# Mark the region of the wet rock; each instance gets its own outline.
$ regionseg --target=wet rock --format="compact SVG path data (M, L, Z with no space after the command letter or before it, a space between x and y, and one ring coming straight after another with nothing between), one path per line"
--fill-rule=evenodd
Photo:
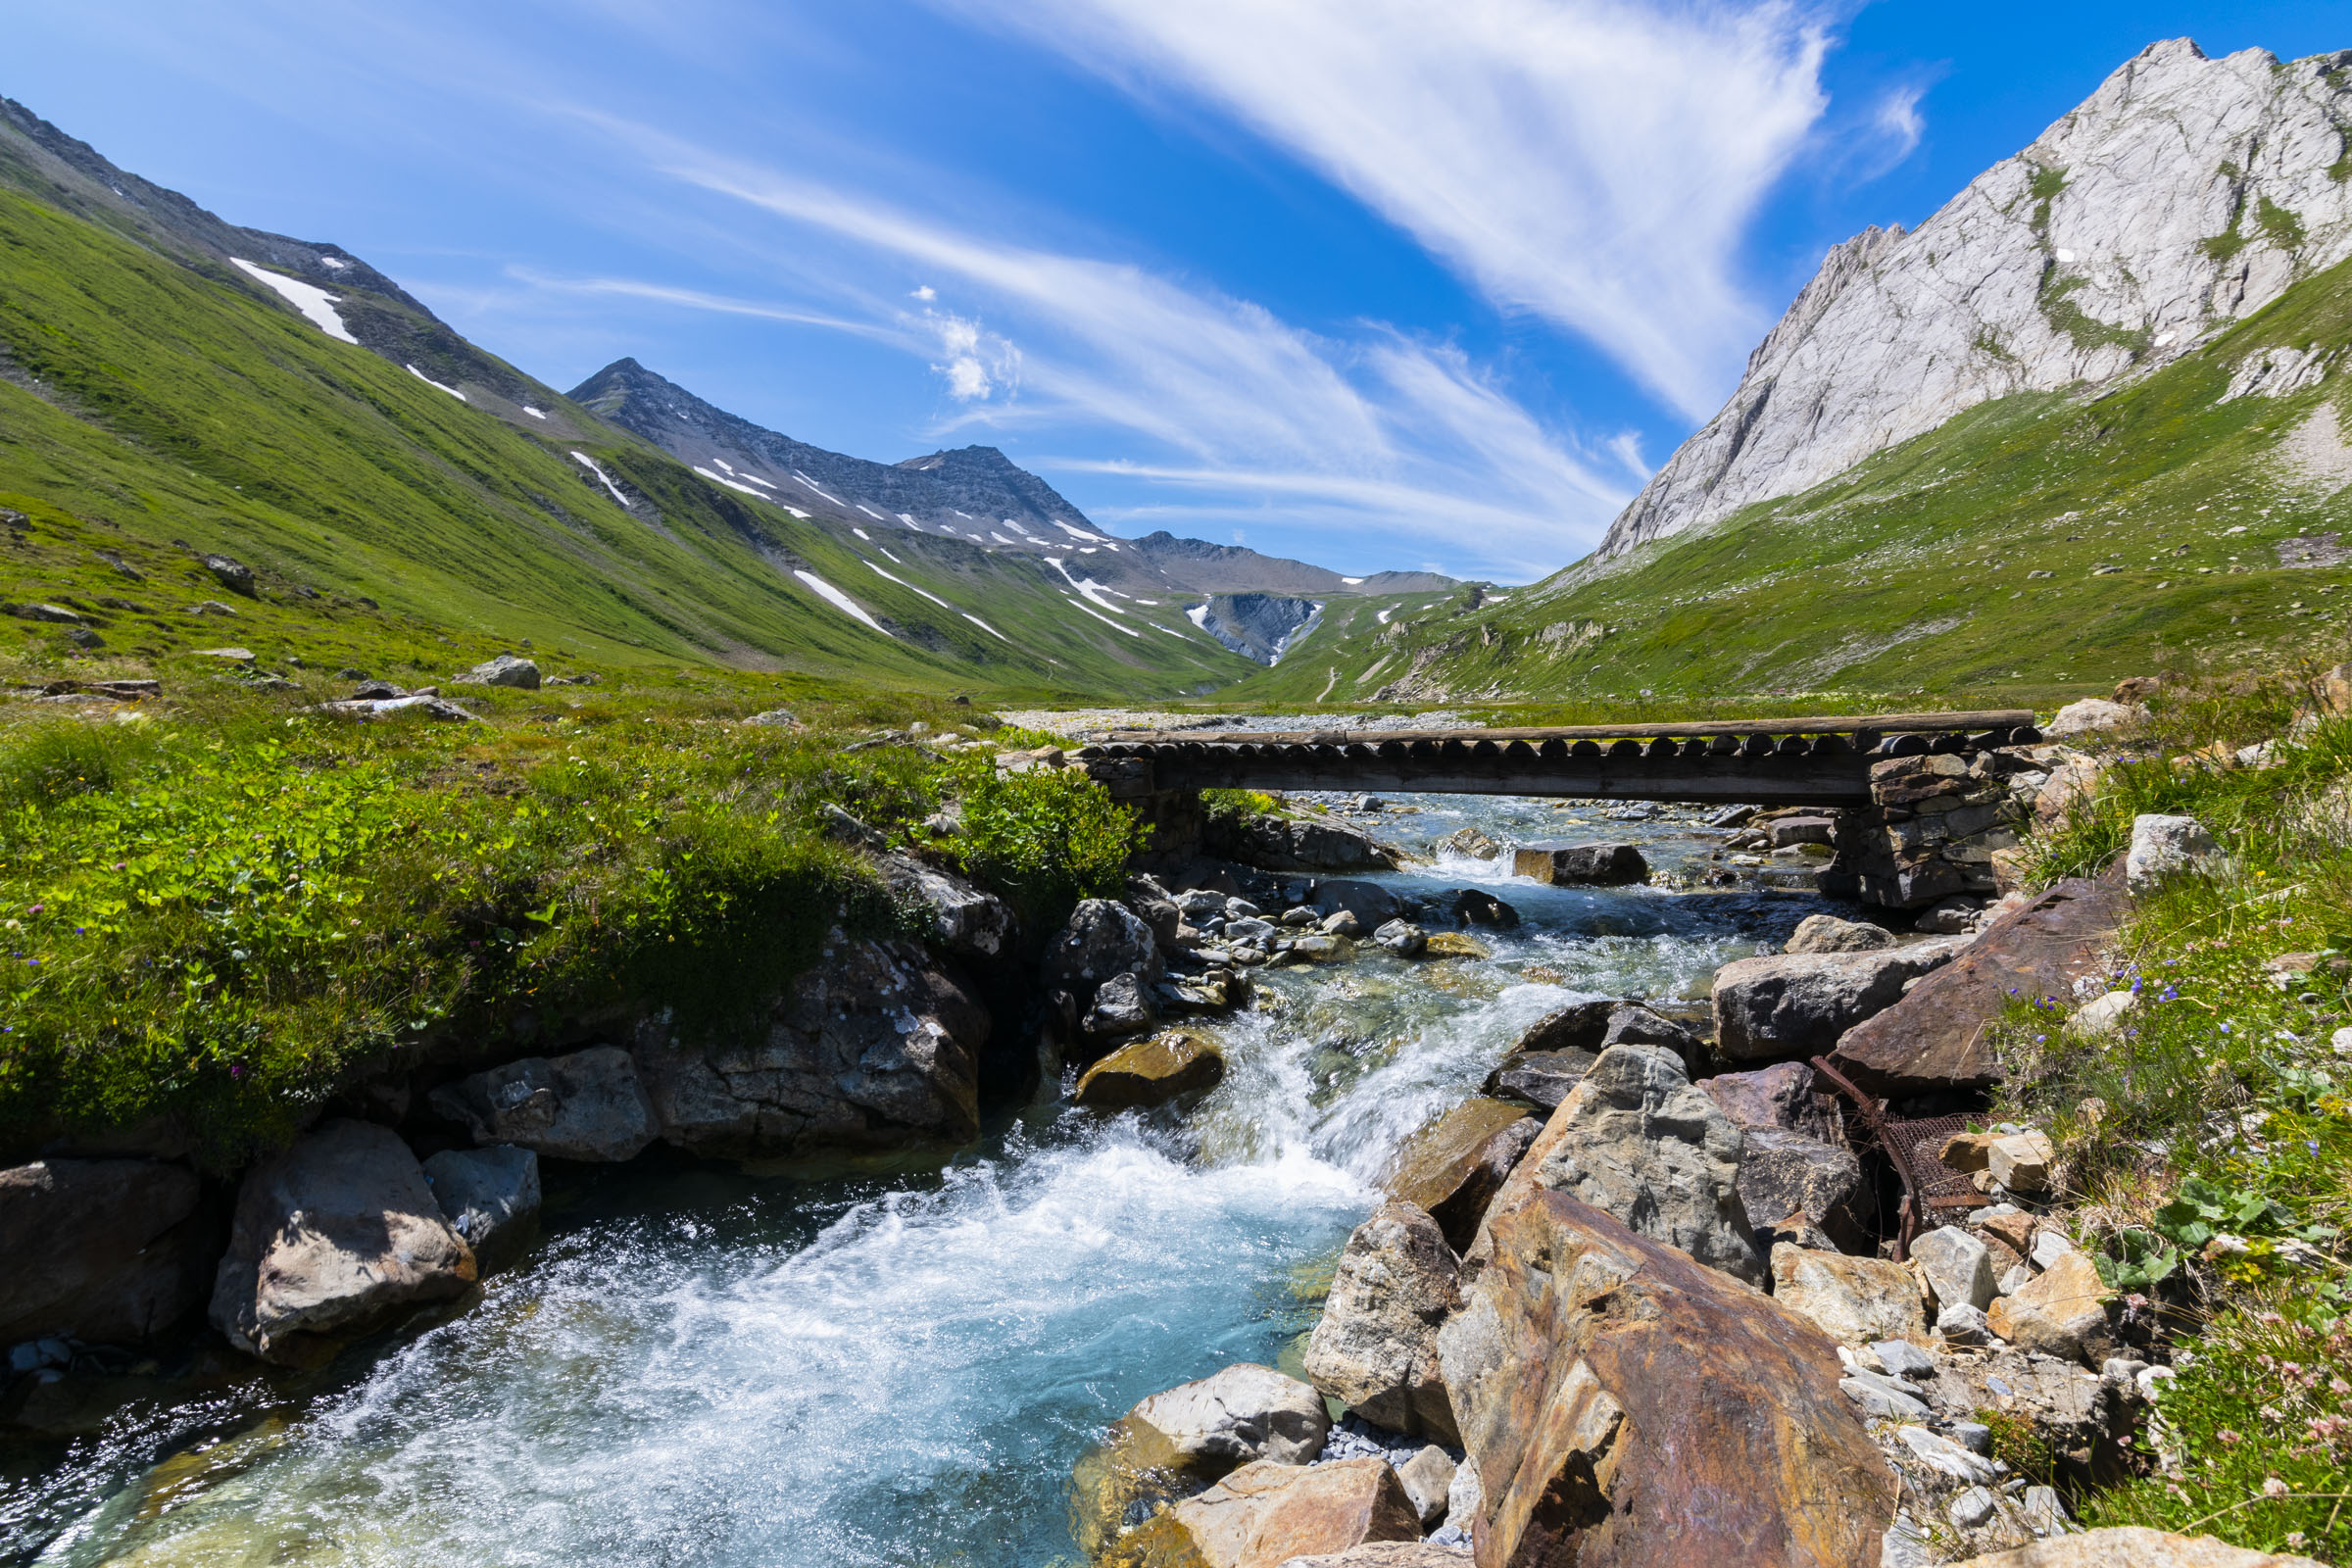
M198 1212L200 1190L195 1174L181 1165L134 1159L51 1159L0 1171L0 1344L52 1335L92 1343L127 1343L146 1339L186 1315L204 1300L218 1245L216 1226Z
M1375 926L1405 914L1404 905L1392 890L1380 884L1348 879L1329 879L1315 883L1312 906L1321 916L1331 917L1344 910L1353 913L1360 922Z
M1744 1135L1707 1096L1690 1083L1680 1057L1660 1046L1623 1045L1607 1049L1550 1118L1494 1201L1498 1209L1521 1201L1530 1189L1563 1193L1613 1216L1644 1236L1750 1284L1761 1284L1767 1272L1737 1186Z
M1544 1015L1524 1031L1512 1048L1513 1053L1576 1051L1598 1054L1611 1013L1622 1004L1614 1000L1600 999L1570 1004Z
M1320 929L1323 934L1354 940L1364 935L1364 927L1352 910L1343 908L1320 921Z
M1441 1360L1482 1494L1474 1526L1481 1563L1876 1563L1881 1534L1896 1509L1896 1479L1837 1385L1835 1346L1788 1308L1560 1192L1532 1191L1489 1218L1492 1256L1440 1335Z
M560 1057L528 1057L434 1089L428 1101L435 1113L464 1127L476 1144L513 1144L547 1156L593 1162L616 1162L633 1158L660 1135L654 1109L640 1084L636 1064L627 1052L605 1045Z
M1459 932L1441 931L1428 934L1423 949L1423 957L1457 957L1483 959L1492 957L1492 950L1477 940Z
M1985 1037L1984 1021L2001 1013L2012 994L2026 998L2071 996L2076 980L2099 974L2128 904L2122 888L2106 880L2067 879L1994 921L1949 963L1925 976L1891 1006L1850 1029L1838 1042L1832 1061L1867 1093L1900 1099L1943 1090L1983 1087L1998 1081L2001 1069Z
M444 1151L423 1160L421 1168L444 1217L474 1252L480 1273L486 1274L512 1264L527 1245L543 1202L536 1153L513 1144L466 1151Z
M1910 1252L1937 1308L1965 1306L1982 1310L1991 1305L1995 1296L1995 1280L1990 1251L1984 1242L1959 1226L1946 1225L1920 1235L1911 1244Z
M1522 1052L1509 1056L1490 1074L1481 1091L1491 1097L1507 1096L1528 1102L1546 1113L1556 1108L1598 1058L1595 1051L1566 1050Z
M1079 1080L1073 1097L1076 1104L1101 1109L1120 1109L1154 1105L1214 1087L1223 1078L1224 1058L1213 1046L1182 1030L1167 1030L1118 1049L1090 1067Z
M1116 1039L1151 1028L1158 1019L1153 994L1137 974L1117 974L1101 984L1081 1024L1086 1035L1099 1039Z
M2126 862L2126 883L2134 896L2150 892L2171 876L2210 873L2224 862L2220 848L2204 825L2191 816L2145 813L2135 816Z
M1519 846L1513 852L1513 874L1555 885L1627 885L1647 882L1650 868L1638 848L1630 843L1539 844Z
M1384 1459L1366 1458L1309 1467L1260 1462L1242 1468L1198 1496L1178 1502L1137 1534L1152 1533L1152 1564L1199 1564L1200 1568L1281 1568L1299 1557L1341 1552L1368 1542L1419 1543L1420 1520L1391 1466Z
M1295 939L1290 951L1294 957L1320 963L1343 962L1354 957L1353 946L1346 937L1333 935L1314 935Z
M494 686L536 691L541 686L541 672L534 661L503 653L453 677L453 682L459 684Z
M697 1153L722 1157L777 1156L960 1144L978 1133L977 1068L990 1032L989 1014L931 954L913 944L851 939L837 928L829 933L819 956L768 1004L762 1024L714 1040L682 1040L666 1017L649 1018L637 1033L634 1055L663 1139ZM1149 942L1133 914L1109 905L1127 921Z
M2024 1546L1968 1559L1954 1568L2321 1568L2315 1558L2237 1547L2211 1537L2186 1537L2140 1527L2110 1527L2033 1543Z
M469 1249L448 1224L416 1157L392 1131L368 1123L336 1118L322 1123L284 1152L250 1168L239 1187L228 1253L218 1266L211 1305L211 1321L234 1344L269 1361L301 1365L320 1360L340 1338L367 1332L403 1311L459 1296L475 1282L477 1264Z
M1400 855L1362 830L1332 820L1266 815L1234 819L1212 819L1204 846L1211 854L1263 869L1279 871L1355 871L1396 869Z
M1734 1122L1744 1128L1779 1128L1832 1144L1842 1143L1842 1131L1834 1102L1816 1091L1816 1075L1809 1063L1786 1062L1757 1070L1724 1074L1702 1079L1697 1083Z
M1401 919L1392 919L1380 925L1373 934L1373 941L1383 949L1399 956L1410 957L1418 956L1427 946L1428 933L1420 926Z
M2093 1366L2113 1351L2115 1342L2106 1306L2113 1294L2103 1285L2089 1256L2072 1251L2015 1291L1992 1301L1986 1312L1992 1332L2027 1351L2077 1360Z
M1407 1202L1387 1201L1352 1233L1341 1256L1326 1304L1304 1350L1304 1368L1314 1387L1375 1424L1396 1431L1433 1437L1450 1445L1460 1441L1437 1355L1437 1327L1457 1307L1458 1257L1430 1214Z
M1887 950L1897 945L1894 934L1882 927L1864 922L1849 922L1828 914L1814 914L1801 921L1785 946L1786 954L1844 954Z
M1447 1511L1451 1483L1458 1467L1443 1446L1427 1445L1403 1464L1395 1467L1399 1481L1425 1529L1443 1519Z
M1502 846L1475 826L1466 826L1435 840L1431 844L1432 852L1448 852L1470 858L1493 860L1502 853Z
M1514 928L1520 923L1516 909L1505 902L1480 889L1463 888L1447 890L1432 896L1430 903L1434 917L1460 927L1477 925L1504 929Z
M1811 1321L1833 1340L1854 1348L1889 1338L1916 1341L1926 1338L1926 1319L1920 1285L1905 1265L1874 1257L1848 1256L1782 1245L1773 1248L1771 1258L1773 1298Z
M974 959L991 959L1010 955L1015 936L1015 922L1008 905L960 878L900 854L880 857L875 863L886 887L900 902L924 909L929 939L948 951Z
M1168 1469L1200 1480L1214 1480L1254 1461L1289 1467L1303 1467L1321 1451L1331 1423L1320 1396L1308 1385L1263 1365L1237 1362L1208 1377L1150 1396L1131 1409L1123 1423L1137 1462L1144 1467Z
M1946 939L1880 952L1769 956L1737 960L1716 971L1712 994L1717 1049L1728 1059L1743 1061L1796 1058L1828 1051L1848 1030L1901 1001L1906 984L1951 960L1965 939Z
M1621 1003L1610 1009L1600 1043L1601 1051L1620 1045L1653 1046L1673 1052L1689 1071L1698 1071L1710 1057L1705 1043L1688 1029L1639 1004Z
M1494 1099L1475 1098L1459 1102L1408 1140L1396 1156L1385 1185L1390 1198L1427 1212L1456 1251L1468 1247L1492 1200L1537 1139L1541 1126L1521 1105Z
M1746 1128L1737 1182L1740 1201L1750 1220L1765 1228L1796 1220L1819 1228L1840 1252L1867 1251L1875 1243L1876 1194L1853 1152L1780 1127Z
M1050 941L1043 965L1046 982L1053 989L1067 990L1083 1002L1090 1001L1096 987L1115 974L1134 973L1148 981L1158 979L1164 970L1151 928L1138 916L1115 902L1098 899L1082 900L1060 929Z

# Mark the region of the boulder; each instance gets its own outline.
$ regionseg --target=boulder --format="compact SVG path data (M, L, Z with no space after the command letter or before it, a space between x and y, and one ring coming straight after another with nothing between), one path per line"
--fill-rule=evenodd
M1483 925L1504 930L1519 925L1519 917L1515 908L1503 901L1480 889L1458 888L1444 891L1432 896L1429 902L1435 917L1458 926Z
M1484 1082L1482 1094L1493 1097L1508 1096L1528 1102L1546 1113L1556 1108L1598 1058L1594 1051L1565 1050L1515 1053L1496 1067Z
M1435 1219L1412 1203L1388 1201L1352 1233L1341 1256L1326 1303L1304 1350L1303 1368L1314 1387L1380 1427L1455 1444L1460 1440L1439 1363L1436 1337L1439 1326L1457 1306L1458 1258Z
M2209 872L2219 868L2225 858L2219 846L2204 825L2191 816L2143 813L2134 817L2126 862L2126 886L2134 896L2149 893L2169 877Z
M1433 852L1456 854L1468 858L1494 859L1501 854L1502 846L1475 826L1466 826L1433 841L1430 847Z
M1098 1039L1116 1039L1142 1032L1157 1022L1157 1010L1152 991L1137 974L1127 973L1113 976L1100 985L1082 1021L1083 1033Z
M1304 1466L1321 1452L1331 1422L1321 1397L1309 1385L1263 1365L1237 1362L1208 1377L1150 1396L1132 1408L1121 1423L1137 1463L1145 1467L1165 1469L1200 1480L1214 1480L1253 1461L1288 1467Z
M1875 1243L1876 1192L1853 1152L1792 1131L1770 1126L1744 1130L1744 1150L1738 1168L1737 1188L1744 1211L1757 1226L1772 1227L1787 1223L1792 1217L1820 1229L1840 1252L1866 1252Z
M1876 1564L1883 1533L1895 1511L1898 1481L1838 1385L1835 1345L1787 1307L1561 1192L1532 1191L1489 1218L1492 1256L1439 1335L1441 1360L1481 1494L1475 1518L1449 1521L1470 1528L1481 1564Z
M248 1169L238 1192L227 1255L218 1264L210 1319L232 1343L270 1362L311 1365L331 1351L338 1339L367 1332L410 1308L458 1297L474 1283L478 1266L470 1250L448 1224L416 1157L391 1130L369 1123L332 1118L298 1139L290 1149Z
M66 1337L93 1344L142 1341L176 1322L203 1301L218 1245L217 1224L199 1211L200 1185L185 1166L135 1159L50 1159L0 1170L0 1344L42 1337Z
M1938 1310L1960 1305L1981 1310L1989 1307L1995 1298L1995 1278L1990 1250L1984 1241L1960 1226L1944 1225L1917 1237L1910 1245L1910 1254Z
M1770 847L1776 849L1807 844L1827 845L1832 844L1837 823L1835 817L1821 814L1800 814L1776 818L1762 825Z
M1425 1529L1444 1519L1448 1507L1451 1485L1458 1466L1443 1446L1433 1444L1424 1446L1407 1461L1395 1467L1399 1481ZM1391 1546L1383 1548L1357 1548L1396 1550L1400 1548ZM1365 1559L1376 1563L1378 1558Z
M1827 914L1814 914L1801 921L1785 946L1786 954L1845 954L1887 950L1897 945L1894 934L1882 927L1864 922L1851 922Z
M1744 1140L1742 1132L1688 1077L1680 1057L1660 1047L1625 1044L1607 1050L1551 1116L1494 1202L1496 1209L1514 1205L1533 1190L1563 1193L1611 1215L1639 1233L1749 1284L1761 1284L1766 1273L1737 1183Z
M922 909L929 939L948 951L972 959L992 959L1010 955L1016 934L1012 910L1001 900L978 889L960 877L933 868L907 856L890 855L877 858L876 866L886 887L902 905ZM1175 931L1171 920L1168 937L1172 940Z
M222 555L211 554L200 558L204 566L224 589L243 597L252 598L257 597L256 575L250 566Z
M1152 930L1139 916L1115 902L1098 898L1081 901L1058 932L1049 942L1043 964L1046 983L1052 989L1066 990L1083 1002L1090 1001L1097 986L1115 975L1133 973L1147 981L1157 980L1164 970Z
M2100 698L2085 698L2060 708L2049 725L2042 727L2044 736L2053 740L2074 736L2113 732L2134 727L2149 717L2146 708Z
M618 1162L634 1157L653 1142L661 1132L629 1053L605 1045L559 1057L528 1057L436 1088L428 1099L434 1112L464 1127L477 1144L510 1143L547 1156L593 1162Z
M2027 1351L2082 1361L2094 1366L2113 1350L2114 1339L2106 1306L2112 1294L2100 1279L2090 1257L2076 1250L2061 1255L2046 1269L2011 1294L1995 1298L1986 1310L1992 1332Z
M1622 1004L1612 999L1595 999L1573 1003L1544 1014L1523 1032L1512 1048L1513 1054L1524 1053L1573 1051L1597 1054L1612 1012Z
M511 1264L526 1247L543 1202L536 1153L513 1144L466 1151L444 1151L423 1160L421 1169L444 1218L474 1252L480 1273L486 1274Z
M1542 882L1560 885L1624 885L1647 882L1650 867L1636 846L1625 843L1596 842L1574 844L1537 844L1516 847L1513 856L1513 874Z
M1360 1458L1308 1467L1261 1461L1242 1468L1200 1495L1178 1502L1137 1533L1154 1536L1147 1562L1199 1568L1280 1568L1299 1557L1339 1552L1371 1542L1418 1543L1421 1532L1417 1513L1386 1459Z
M2013 1193L2029 1195L2042 1193L2047 1187L2056 1152L2047 1135L2036 1131L1996 1136L1985 1146L1986 1169L1994 1182Z
M1857 1348L1882 1340L1925 1341L1927 1325L1920 1284L1905 1265L1875 1257L1851 1256L1797 1248L1784 1243L1773 1247L1771 1260L1774 1299L1805 1317L1836 1342Z
M1126 893L1121 902L1145 923L1163 952L1176 946L1183 919L1182 911L1167 891L1150 877L1137 875L1129 877Z
M2036 1542L2021 1547L1967 1559L1955 1568L2322 1568L2316 1559L2294 1554L2275 1553L2232 1545L2209 1536L2186 1537L2142 1527L2109 1527Z
M1221 1054L1211 1045L1182 1030L1167 1030L1122 1047L1088 1068L1078 1082L1073 1099L1078 1105L1112 1110L1154 1105L1214 1087L1222 1079L1225 1064Z
M2072 996L2076 979L2104 976L2105 956L2128 906L2123 888L2107 880L2066 879L1989 924L1953 961L1925 976L1891 1006L1845 1032L1832 1056L1833 1063L1868 1094L1897 1099L1945 1090L1983 1087L2000 1080L2000 1066L1984 1035L1988 1022L2001 1014L2010 999Z
M1458 957L1484 959L1492 957L1492 950L1482 943L1460 932L1439 931L1428 934L1423 949L1423 956L1427 957Z
M1211 818L1203 844L1210 854L1263 869L1279 871L1353 871L1396 869L1400 854L1362 830L1333 820L1264 815L1235 818Z
M1453 1106L1407 1141L1393 1159L1384 1187L1389 1198L1427 1212L1454 1250L1467 1249L1491 1201L1536 1140L1542 1126L1518 1104L1494 1099L1473 1098Z
M536 691L542 684L541 672L534 661L510 654L503 653L453 677L453 683L505 687Z
M1361 923L1375 927L1405 913L1403 904L1392 890L1380 884L1358 880L1333 879L1315 883L1312 906L1321 915L1332 916L1344 911L1352 912Z
M1289 951L1295 958L1323 963L1334 963L1347 961L1354 956L1353 944L1344 936L1318 934L1297 938Z
M1717 1075L1699 1080L1698 1085L1734 1122L1744 1128L1779 1128L1832 1144L1843 1143L1840 1117L1834 1098L1817 1092L1814 1068L1803 1062L1783 1062L1761 1069Z
M1640 1045L1659 1047L1673 1052L1690 1072L1700 1070L1711 1058L1705 1043L1688 1029L1637 1003L1621 1003L1610 1009L1599 1047L1603 1051L1619 1045Z
M1969 939L1946 938L1877 952L1768 956L1736 960L1719 968L1713 982L1712 1001L1718 1053L1731 1060L1749 1061L1799 1058L1827 1051L1848 1030L1898 1003L1908 983L1951 960Z
M1467 1545L1447 1545L1432 1540L1419 1542L1372 1542L1336 1553L1306 1555L1293 1558L1281 1568L1467 1568L1473 1557Z
M1420 926L1399 918L1386 921L1377 927L1373 934L1375 944L1387 951L1402 957L1416 956L1427 947L1428 933Z
M713 1039L682 1039L665 1014L641 1023L634 1048L639 1073L664 1140L697 1153L721 1157L778 1156L961 1144L979 1131L977 1070L990 1029L990 1015L927 951L910 943L850 939L835 927L816 959L767 1006L763 1024Z
M1363 925L1352 910L1343 908L1320 921L1319 929L1324 934L1354 940L1364 935Z

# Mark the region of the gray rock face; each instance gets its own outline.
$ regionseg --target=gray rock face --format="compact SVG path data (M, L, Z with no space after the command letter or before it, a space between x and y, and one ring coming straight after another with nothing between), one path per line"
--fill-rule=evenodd
M1137 974L1129 973L1111 977L1097 989L1094 1000L1082 1022L1084 1033L1099 1039L1115 1039L1146 1030L1157 1022L1157 1012L1152 993Z
M1870 228L1837 248L1750 359L1743 380L1722 412L1682 447L1614 523L1596 556L1606 563L1645 542L1705 525L1759 500L1796 494L1980 403L2017 393L2106 381L2139 366L2167 363L2273 300L2295 278L2352 256L2352 190L2329 175L2342 148L2337 126L2352 118L2352 86L2325 54L2283 66L2260 49L2209 61L2185 38L2151 44L2021 153L1989 169L1913 232ZM2256 220L2266 203L2293 216L2300 234ZM2235 248L2201 243L2228 234Z
M1896 945L1895 935L1882 927L1863 922L1849 922L1828 914L1815 914L1801 921L1785 947L1786 954L1839 954L1886 950Z
M1769 956L1733 961L1717 971L1712 992L1717 1051L1732 1060L1767 1060L1799 1057L1830 1050L1846 1030L1900 1001L1905 983L1949 961L1967 942L1966 938L1943 938L1882 952Z
M1749 1284L1760 1284L1766 1273L1738 1186L1744 1135L1688 1076L1682 1060L1667 1048L1622 1044L1606 1050L1557 1110L1491 1205L1490 1214L1508 1209L1529 1187L1561 1192L1616 1218L1639 1235L1674 1248Z
M1228 649L1257 662L1270 665L1279 662L1285 650L1315 623L1323 606L1309 599L1265 593L1241 593L1211 595L1200 624Z
M467 1151L444 1151L423 1160L421 1168L445 1218L474 1251L480 1272L486 1273L509 1265L526 1245L543 1200L536 1153L512 1144Z
M619 1162L633 1157L656 1140L660 1130L630 1054L619 1048L605 1045L556 1058L529 1057L435 1089L428 1102L436 1113L465 1127L477 1144L513 1144L541 1154L590 1162Z
M1856 1155L1850 1151L1783 1128L1747 1128L1736 1185L1744 1210L1759 1227L1775 1227L1794 1216L1822 1231L1841 1252L1867 1251L1875 1238L1871 1228L1877 1209L1876 1197Z
M218 1266L210 1311L212 1322L233 1343L268 1361L305 1365L330 1350L337 1337L361 1333L411 1307L458 1296L476 1280L476 1259L446 1220L414 1153L386 1127L335 1118L305 1134L289 1150L249 1169L240 1186L227 1254Z
M535 691L541 684L541 673L534 661L510 654L502 654L453 678L455 683L508 687Z
M829 933L822 955L770 1007L766 1027L716 1043L683 1041L661 1019L641 1027L633 1054L664 1140L697 1152L726 1157L802 1154L817 1150L877 1150L962 1143L978 1132L977 1066L991 1024L986 1010L922 949L901 942L852 941L837 929Z
M1091 998L1097 986L1115 975L1133 973L1148 981L1158 979L1164 970L1152 930L1138 915L1111 900L1092 899L1082 901L1050 943L1042 964L1048 986L1068 991L1083 1001Z
M1340 1260L1327 1302L1304 1352L1304 1369L1314 1386L1379 1426L1458 1444L1459 1436L1439 1362L1436 1331L1457 1304L1458 1260L1434 1218L1412 1204L1390 1200L1352 1233Z
M2135 816L2126 862L2127 885L2134 895L2152 890L2168 877L2213 869L2222 859L2220 848L2206 828L2193 817L2148 813Z
M948 951L976 959L995 958L1010 951L1015 929L1011 909L993 895L982 892L961 878L927 866L909 857L894 855L880 858L875 864L893 894L928 909L932 939ZM1168 935L1172 940L1175 928L1171 918Z
M0 1274L0 1343L44 1336L65 1336L92 1343L126 1343L148 1338L204 1300L218 1231L198 1215L199 1184L184 1166L132 1159L56 1159L0 1170L0 1254L9 1264Z
M1211 1376L1151 1396L1135 1405L1125 1419L1130 1429L1160 1441L1148 1446L1154 1451L1163 1444L1167 1455L1151 1454L1159 1462L1206 1480L1221 1476L1244 1464L1261 1460L1302 1466L1320 1452L1331 1424L1322 1399L1310 1386L1263 1365L1238 1362Z
M1568 1050L1517 1053L1506 1058L1486 1080L1482 1092L1488 1096L1509 1097L1528 1102L1547 1113L1557 1108L1598 1058L1596 1052Z
M1995 1296L1994 1279L1989 1250L1984 1243L1962 1227L1945 1225L1914 1239L1910 1249L1912 1258L1919 1266L1938 1309L1963 1306L1981 1310L1989 1306Z
M1808 1063L1785 1062L1754 1071L1723 1074L1701 1080L1697 1086L1711 1097L1733 1121L1745 1128L1780 1128L1829 1143L1841 1142L1838 1118L1834 1109L1816 1091L1816 1075Z
M1392 890L1377 883L1351 879L1324 879L1314 885L1313 907L1326 917L1343 910L1353 912L1361 922L1375 927L1403 913L1402 904Z

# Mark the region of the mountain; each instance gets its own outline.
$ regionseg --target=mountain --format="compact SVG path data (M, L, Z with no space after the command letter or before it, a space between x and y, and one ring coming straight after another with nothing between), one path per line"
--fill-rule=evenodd
M2145 50L2020 155L1991 169L1914 232L1869 231L1838 249L1762 345L1733 405L1678 451L1592 557L1532 587L1479 601L1461 593L1388 616L1327 614L1309 646L1225 694L1236 701L1429 701L1794 693L1857 702L1902 693L2083 691L2186 656L2234 664L2344 657L2352 571L2352 444L2342 373L2352 363L2352 182L2345 53L2283 64L2256 50L2214 61L2179 40Z
M2022 152L1991 167L1914 231L1873 227L1837 247L1753 356L1724 411L1682 446L1614 523L1596 554L1605 563L1644 543L1707 526L1753 503L1803 491L1969 409L2006 396L2111 384L2177 361L2278 299L2293 281L2352 257L2352 167L2342 127L2352 123L2352 51L2282 63L2260 49L2209 60L2189 39L2153 43Z

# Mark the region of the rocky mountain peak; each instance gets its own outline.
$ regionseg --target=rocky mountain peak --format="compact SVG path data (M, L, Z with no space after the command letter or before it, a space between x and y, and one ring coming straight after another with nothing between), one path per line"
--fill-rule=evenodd
M1802 491L1991 398L2113 381L2179 357L2276 298L2294 281L2352 256L2352 164L2342 126L2352 122L2352 51L2283 63L2261 49L2211 59L2184 37L2150 44L2020 153L1993 166L1915 230L1873 227L1836 247L1755 353L1726 408L1684 444L1613 524L1595 559L1602 564L1647 542L1710 524L1753 503Z

